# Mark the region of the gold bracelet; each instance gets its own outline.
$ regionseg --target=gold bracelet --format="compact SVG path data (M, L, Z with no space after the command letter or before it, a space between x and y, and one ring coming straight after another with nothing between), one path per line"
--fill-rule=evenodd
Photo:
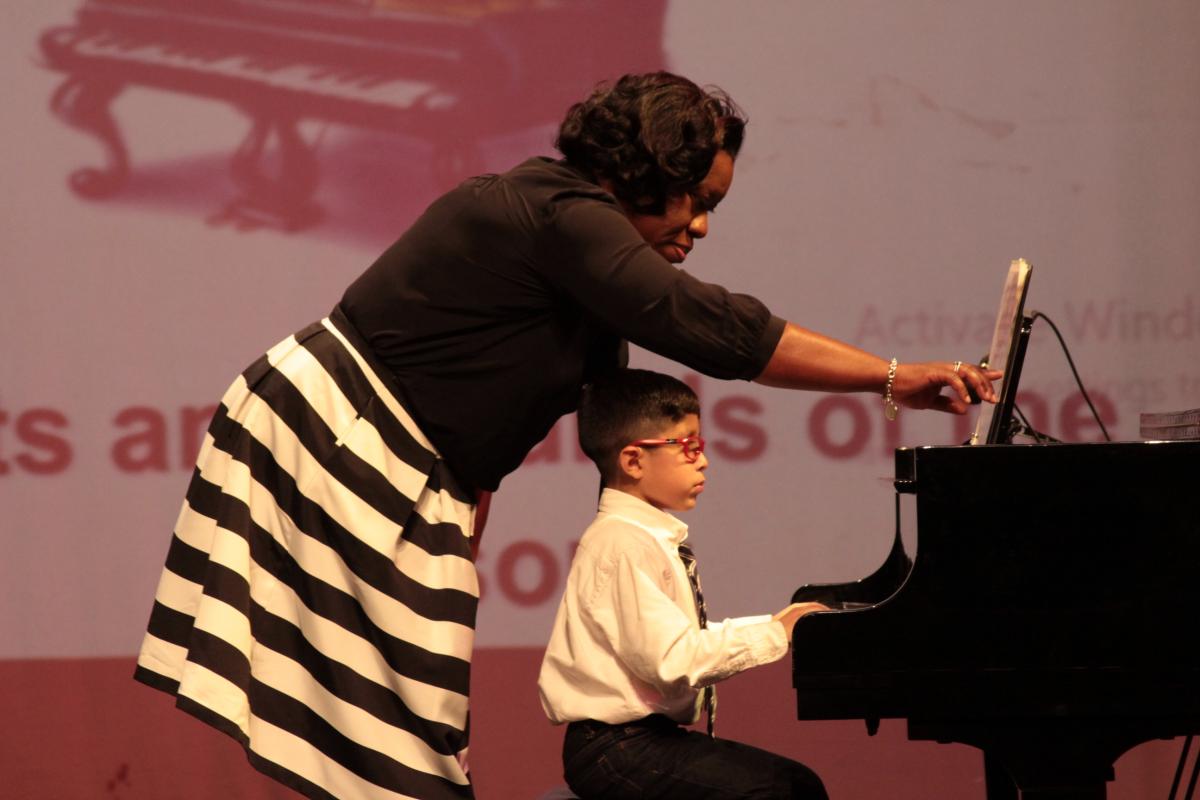
M898 407L893 398L893 384L898 365L898 358L892 357L888 370L885 391L883 398L884 415L889 421L893 421L897 418L898 412Z

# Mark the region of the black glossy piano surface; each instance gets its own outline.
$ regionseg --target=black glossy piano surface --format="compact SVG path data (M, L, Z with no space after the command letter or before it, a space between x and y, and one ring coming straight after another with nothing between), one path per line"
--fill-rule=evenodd
M907 718L910 738L962 742L983 748L992 772L1000 765L1015 781L1022 797L1103 798L1112 763L1124 750L1148 739L1200 733L1200 442L1004 445L902 449L896 453L898 528L892 555L878 573L856 583L800 588L793 600L820 600L842 608L803 616L793 631L793 672L799 719L866 719L869 727L881 718ZM915 554L903 552L899 505L916 499ZM989 796L1018 796L996 788Z

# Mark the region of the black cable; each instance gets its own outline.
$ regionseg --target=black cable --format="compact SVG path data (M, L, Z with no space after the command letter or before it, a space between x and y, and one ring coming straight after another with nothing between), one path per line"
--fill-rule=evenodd
M1019 419L1023 427L1023 431L1028 432L1034 439L1036 443L1042 443L1041 437L1040 433L1033 428L1028 419L1014 401L1013 406L1013 412Z
M1049 438L1035 429L1021 410L1014 400L1013 407L1013 411L1020 420L1023 426L1023 431L1031 435L1037 444L1042 444L1047 442Z
M1079 375L1064 339L1054 322L1046 315L1038 311L1033 311L1031 317L1035 320L1039 318L1043 319L1049 324L1059 341L1078 386L1104 436L1105 441L1111 441L1109 434L1086 390Z
M1033 427L1018 406L1014 400L1013 407L1013 411L1021 420L1020 424L1013 423L1014 433L1023 433L1032 437L1037 444L1062 443L1062 441L1048 434L1039 431Z
M1175 800L1175 796L1180 783L1187 759L1192 741L1192 735L1186 735L1179 761L1177 766L1168 797L1168 800Z

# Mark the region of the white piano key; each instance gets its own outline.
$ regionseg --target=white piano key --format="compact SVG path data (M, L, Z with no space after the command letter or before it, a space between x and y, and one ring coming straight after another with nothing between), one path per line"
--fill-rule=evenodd
M282 62L252 54L236 54L214 57L215 49L194 47L176 43L138 42L102 33L81 39L73 45L75 52L81 56L189 70L205 74L218 75L285 90L320 95L398 109L411 109L419 104L428 109L439 110L450 108L458 102L454 93L439 90L432 82L360 71L355 73L333 65Z

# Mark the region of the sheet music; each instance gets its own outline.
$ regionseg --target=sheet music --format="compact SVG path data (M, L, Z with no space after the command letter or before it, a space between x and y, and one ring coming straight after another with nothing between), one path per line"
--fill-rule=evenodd
M1011 262L1004 284L991 345L987 356L986 367L1006 369L1022 313L1024 299L1031 267L1024 259L1017 259ZM981 406L976 428L969 441L972 446L985 442L996 407L985 402ZM1009 375L1005 374L1001 380L1006 382ZM1003 383L999 394L1003 395Z

